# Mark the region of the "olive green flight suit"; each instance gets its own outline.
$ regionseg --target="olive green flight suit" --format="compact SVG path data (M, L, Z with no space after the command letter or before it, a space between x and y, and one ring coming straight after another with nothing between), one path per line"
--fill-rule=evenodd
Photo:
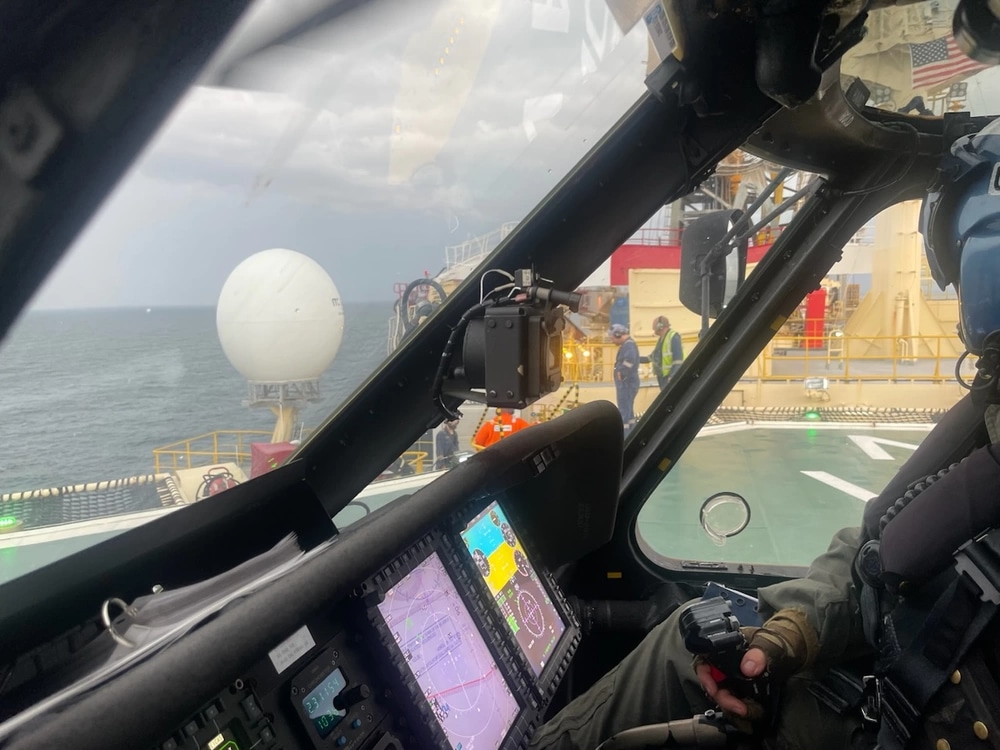
M861 528L838 531L826 552L814 561L805 577L762 588L759 592L761 616L766 620L782 608L802 609L819 636L821 646L818 660L811 670L791 678L783 689L776 736L768 746L785 750L843 750L862 738L860 716L841 716L814 697L807 686L828 668L871 652L864 639L851 573L853 561L860 543ZM650 632L637 648L586 692L577 698L537 731L529 746L538 750L592 750L615 733L637 726L687 718L715 707L702 688L692 668L692 654L685 649L679 623L682 607Z

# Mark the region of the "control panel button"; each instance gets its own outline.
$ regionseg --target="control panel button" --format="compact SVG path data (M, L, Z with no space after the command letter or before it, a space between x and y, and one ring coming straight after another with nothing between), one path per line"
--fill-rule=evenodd
M341 736L337 738L336 743L337 747L342 747L346 745L348 741L346 736L341 735Z
M274 740L274 736L273 732L270 727L266 726L260 731L260 739L262 742L269 743Z
M177 742L172 738L170 738L161 745L161 750L177 750L178 746Z
M360 719L356 718L352 721L351 726L353 729L357 729L361 727L362 723Z
M220 713L219 708L217 704L213 703L205 709L204 714L205 720L208 721L214 720Z
M262 716L262 712L255 699L252 695L240 702L248 718L251 722L255 722Z
M199 727L196 721L192 720L183 727L183 731L186 736L191 737L195 735L198 731Z

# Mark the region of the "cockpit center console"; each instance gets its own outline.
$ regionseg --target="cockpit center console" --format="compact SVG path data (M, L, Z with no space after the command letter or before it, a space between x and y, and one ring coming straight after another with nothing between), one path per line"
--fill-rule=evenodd
M525 746L566 670L580 640L579 626L551 575L536 565L504 510L502 493L468 505L358 585L349 599L300 628L155 747L159 750L196 747L205 750L261 750L298 748L504 750Z

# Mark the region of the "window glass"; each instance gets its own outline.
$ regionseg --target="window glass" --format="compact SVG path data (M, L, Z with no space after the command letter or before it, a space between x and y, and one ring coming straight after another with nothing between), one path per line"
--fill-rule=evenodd
M833 533L840 528L859 525L865 502L876 495L928 433L929 423L888 424L874 428L860 420L856 423L824 422L788 408L785 420L732 423L706 427L642 508L638 522L639 537L644 553L671 566L688 561L715 561L755 565L806 566L825 549ZM701 525L700 509L706 500L720 492L734 492L746 500L751 510L747 528L731 538L713 538Z
M844 248L842 258L792 313L641 509L637 529L643 552L667 567L715 561L753 566L805 566L825 550L834 531L860 524L865 502L877 495L943 414L967 392L955 380L955 369L964 348L955 333L958 313L955 291L940 292L931 280L917 227L920 202L912 201L889 208L862 228ZM700 509L709 498L724 491L741 495L750 507L750 524L736 536L714 540L702 527ZM963 377L971 381L972 365L967 359L962 367Z
M255 4L199 84L192 88L45 284L2 348L0 375L0 582L131 527L204 500L279 466L571 169L642 95L650 58L643 24L622 34L604 0L568 3L432 0L397 3L390 14L376 2L294 38L283 38L309 4L263 1ZM357 514L428 480L439 460L437 434L427 435L379 478L403 483L371 488L348 512ZM469 413L450 455L470 452L481 414Z

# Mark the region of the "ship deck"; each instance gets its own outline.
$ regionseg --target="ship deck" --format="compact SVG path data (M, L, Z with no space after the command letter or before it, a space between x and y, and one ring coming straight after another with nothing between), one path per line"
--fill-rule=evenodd
M675 565L681 561L713 561L751 565L806 566L826 548L833 533L844 527L859 526L866 501L876 496L927 434L932 425L892 425L808 423L787 423L723 425L705 428L640 511L637 530L642 549L653 558ZM719 546L700 528L699 515L701 505L709 496L719 492L735 492L746 499L751 509L750 522L744 531Z
M859 525L865 502L877 494L932 427L928 424L821 423L817 422L767 423L726 424L706 427L643 507L637 524L641 548L653 559L674 567L682 561L720 562L749 565L805 566L826 547L832 534L842 527ZM0 540L0 582L6 581L112 536L149 518L146 512L79 524L78 534L57 526L32 530L30 540L18 534ZM752 514L746 530L719 547L699 526L699 511L706 497L724 491L739 493L748 501ZM341 529L402 495L412 493L439 474L416 475L372 484L334 519ZM23 539L15 546L14 536ZM156 513L174 512L166 508Z

